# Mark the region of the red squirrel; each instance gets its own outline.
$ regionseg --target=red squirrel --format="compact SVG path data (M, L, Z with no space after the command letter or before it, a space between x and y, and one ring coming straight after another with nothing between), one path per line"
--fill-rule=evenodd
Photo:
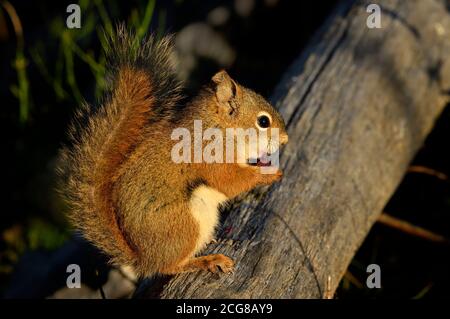
M222 254L196 256L213 238L219 219L219 206L239 195L259 185L267 185L278 181L283 174L278 170L270 174L261 173L261 159L241 163L175 163L172 158L172 150L176 142L170 137L175 128L186 128L192 132L194 120L201 120L204 127L212 127L225 132L226 128L253 128L257 131L279 130L279 145L285 144L288 139L283 118L262 96L235 82L224 70L215 74L193 99L186 103L182 102L181 85L177 78L173 60L173 48L170 36L157 40L151 35L138 44L134 36L122 26L109 39L107 48L109 89L97 109L85 104L78 113L69 131L72 145L62 148L60 172L62 179L60 191L70 208L68 215L73 225L88 240L108 255L113 265L131 267L140 278L156 274L173 274L201 270L231 272L235 262Z

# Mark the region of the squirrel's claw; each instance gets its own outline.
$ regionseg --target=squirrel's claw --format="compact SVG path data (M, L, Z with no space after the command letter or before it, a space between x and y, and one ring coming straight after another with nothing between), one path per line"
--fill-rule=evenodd
M234 261L230 258L224 255L220 254L215 254L217 255L210 255L211 257L207 262L207 267L206 265L207 270L213 273L218 273L216 272L221 271L225 273L232 273L234 269Z

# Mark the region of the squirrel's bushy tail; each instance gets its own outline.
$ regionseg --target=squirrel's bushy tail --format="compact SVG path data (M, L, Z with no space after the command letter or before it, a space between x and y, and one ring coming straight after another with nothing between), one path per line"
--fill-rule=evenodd
M120 26L114 34L109 37L106 50L108 62L108 91L102 104L96 109L84 105L77 115L69 133L72 145L64 148L61 153L59 171L61 178L59 190L70 206L69 217L76 229L80 230L84 237L109 255L113 264L134 266L138 254L122 230L120 217L114 205L113 194L115 182L119 177L120 167L127 161L128 157L142 141L145 129L151 121L162 116L171 116L170 112L179 99L180 85L176 77L172 60L172 50L171 39L166 37L160 40L149 37L141 42L135 41L135 36Z

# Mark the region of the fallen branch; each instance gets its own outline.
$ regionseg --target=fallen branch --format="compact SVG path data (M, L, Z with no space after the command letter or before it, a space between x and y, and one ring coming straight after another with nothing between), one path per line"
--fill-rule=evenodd
M150 280L141 285L136 297L187 298L321 298L332 296L356 251L401 181L413 157L424 141L450 97L442 93L442 86L449 87L445 81L450 78L450 35L450 16L444 1L426 0L389 0L377 2L382 6L382 29L370 29L366 27L368 1L342 1L300 58L289 69L271 99L286 120L291 141L283 151L281 161L284 177L282 182L268 189L261 189L244 197L229 210L217 243L209 246L204 253L220 252L231 257L237 262L234 274L220 276L204 272L179 275L159 283L157 291Z

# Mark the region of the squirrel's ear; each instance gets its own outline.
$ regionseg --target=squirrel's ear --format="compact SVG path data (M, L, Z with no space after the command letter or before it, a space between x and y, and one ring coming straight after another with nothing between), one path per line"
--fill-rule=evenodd
M229 102L236 96L238 89L237 83L233 81L226 71L222 70L217 73L212 77L212 81L215 86L215 95L219 104L231 109L227 112L231 114L234 110Z

